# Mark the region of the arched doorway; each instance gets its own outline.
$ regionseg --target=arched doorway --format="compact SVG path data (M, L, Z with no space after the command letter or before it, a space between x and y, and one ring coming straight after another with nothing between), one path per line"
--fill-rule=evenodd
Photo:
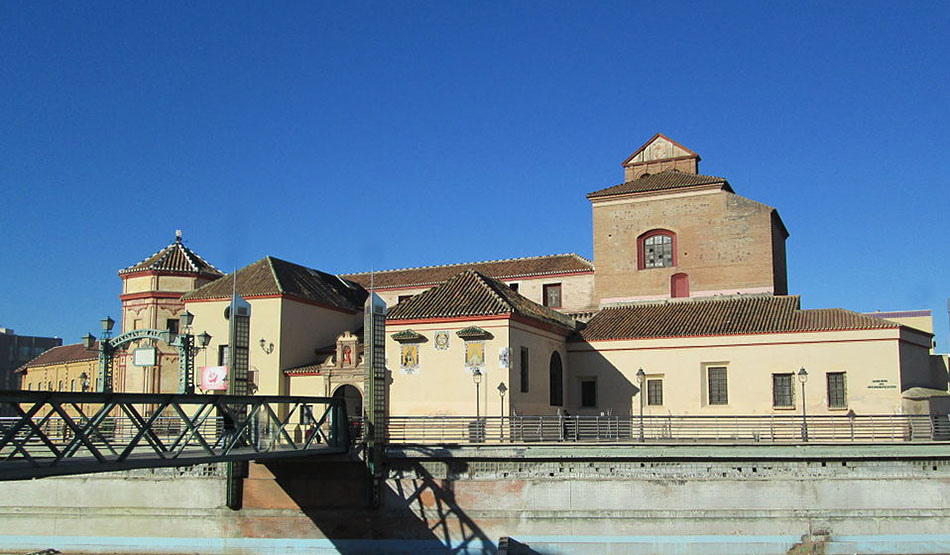
M357 418L362 416L362 395L359 389L353 385L345 384L336 389L332 396L335 398L343 398L346 404L347 416L350 418Z

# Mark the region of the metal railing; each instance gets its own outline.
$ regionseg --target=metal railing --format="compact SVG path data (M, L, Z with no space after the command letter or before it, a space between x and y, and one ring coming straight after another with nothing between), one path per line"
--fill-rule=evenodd
M643 416L523 416L501 417L427 416L390 416L387 423L389 443L457 444L474 443L629 443L803 443L807 442L860 443L950 441L950 418L946 415L895 415L829 416L758 415L752 416Z
M159 466L169 466L342 452L349 448L349 427L343 400L319 397L98 393L38 392L0 392L0 407L18 416L0 418L0 479L5 479Z

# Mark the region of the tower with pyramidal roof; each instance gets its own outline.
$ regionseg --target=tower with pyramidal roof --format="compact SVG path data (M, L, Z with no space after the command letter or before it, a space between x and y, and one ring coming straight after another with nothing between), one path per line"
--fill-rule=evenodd
M223 273L182 243L182 231L178 230L172 243L140 262L117 272L123 284L120 299L122 304L121 333L139 329L159 329L179 333L181 315L185 312L183 295L221 277ZM173 392L177 390L178 380L178 368L177 351L168 345L157 343L156 365L151 367L137 367L132 365L129 353L122 354L116 362L116 390L128 392Z

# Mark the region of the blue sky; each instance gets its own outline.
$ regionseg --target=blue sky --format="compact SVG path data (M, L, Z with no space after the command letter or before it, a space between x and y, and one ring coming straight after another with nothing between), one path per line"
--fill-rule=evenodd
M336 273L570 252L592 257L591 216L585 193L622 182L621 161L659 131L701 154L701 173L727 177L737 193L778 208L791 233L788 243L789 285L806 308L839 307L862 311L932 308L940 351L947 351L948 243L946 216L950 170L950 51L950 3L711 2L707 3L416 2L330 3L6 3L0 6L0 180L3 240L0 252L0 324L24 334L59 335L74 343L106 313L118 318L120 283L116 273L168 244L180 228L187 244L225 272L270 255Z

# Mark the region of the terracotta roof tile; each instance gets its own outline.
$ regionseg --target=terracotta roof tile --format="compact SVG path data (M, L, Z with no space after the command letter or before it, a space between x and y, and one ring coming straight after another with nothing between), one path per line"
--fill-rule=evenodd
M584 328L572 340L642 339L648 338L729 335L768 333L896 328L898 324L841 309L801 310L799 296L749 296L735 298L682 301L606 308L593 317Z
M28 369L33 368L58 364L91 360L97 360L99 346L97 340L91 349L86 349L82 343L73 344L54 347L39 355L14 371L17 373L25 373Z
M721 177L710 176L686 173L676 170L667 170L662 172L650 175L646 174L640 178L610 187L589 193L586 198L591 199L617 195L652 192L700 186L722 184L728 191L732 191L727 181Z
M268 256L225 277L207 284L184 296L184 300L230 299L233 288L239 294L246 297L273 295L286 295L349 311L361 311L367 295L366 291L358 284L327 273ZM232 278L236 279L236 284L232 283Z
M119 271L119 276L131 273L148 271L153 272L195 273L209 277L219 277L224 274L182 243L181 238L177 236L176 241L139 263Z
M537 304L520 295L505 284L470 268L453 277L442 284L398 304L389 313L388 320L404 320L514 314L555 325L568 329L574 329L575 325L573 319L549 308Z
M342 277L358 282L366 288L370 287L372 281L375 288L429 286L441 283L463 271L471 269L496 279L511 279L556 274L593 272L594 268L591 262L576 254L565 254L446 265L390 270L371 273L342 274Z

